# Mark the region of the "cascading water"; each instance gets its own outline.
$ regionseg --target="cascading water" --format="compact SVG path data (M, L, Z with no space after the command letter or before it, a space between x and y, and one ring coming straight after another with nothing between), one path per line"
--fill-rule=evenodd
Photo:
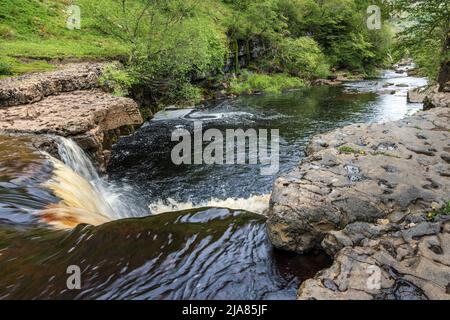
M62 161L74 171L83 177L91 181L99 181L100 178L94 166L91 161L85 153L73 140L61 137L57 137L58 145L58 152L60 157Z
M74 141L64 138L58 138L58 149L62 162L48 155L49 159L53 164L54 169L52 178L42 185L51 190L61 201L56 204L52 204L40 212L42 219L49 224L59 228L71 228L80 223L85 223L94 225L98 225L113 220L130 217L144 216L149 213L141 211L130 199L130 195L125 199L124 190L120 190L111 183L108 183L100 177L91 161L81 148Z

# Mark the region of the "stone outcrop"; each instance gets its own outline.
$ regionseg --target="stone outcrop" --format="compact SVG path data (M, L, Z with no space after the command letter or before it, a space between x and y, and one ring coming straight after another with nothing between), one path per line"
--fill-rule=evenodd
M314 138L307 149L307 156L299 167L293 171L281 177L275 182L268 225L273 243L278 247L293 251L302 252L319 246L326 233L343 229L349 224L357 222L375 222L379 219L389 219L396 222L410 212L422 212L430 209L433 203L442 203L450 196L450 108L440 108L424 112L400 121L382 124L360 125L352 125Z
M355 247L347 246L338 252L331 267L318 273L315 278L305 281L301 286L298 292L298 299L383 299L400 300L450 299L450 222L422 222L410 225L374 238L364 238L361 244ZM361 237L361 235L349 233L349 237ZM398 228L398 226L392 225L386 228Z
M56 71L41 73L32 73L17 77L0 80L0 108L33 103L41 100L48 96L55 95L65 92L69 92L79 90L86 90L98 87L98 79L101 74L104 64L90 63L76 63L65 65Z
M437 87L433 90L433 91L426 96L423 101L424 105L424 110L429 110L435 108L443 108L450 107L450 92L443 92L439 91Z
M423 103L427 96L433 92L435 88L431 87L424 87L422 88L417 88L409 90L407 94L407 102L410 103Z
M89 63L67 64L57 71L52 72L32 74L0 81L0 132L5 133L60 135L74 139L84 150L88 151L96 156L97 163L101 168L106 164L111 146L111 135L117 136L123 132L122 128L143 123L137 104L132 99L114 96L99 89L98 79L101 74L104 64Z
M424 109L427 110L434 108L450 107L450 61L446 61L448 62L443 63L440 73L438 77L438 84L432 92L428 93L424 100Z
M314 278L303 283L299 293L299 299L377 299L450 298L450 222L446 222L447 215L432 219L426 215L450 200L450 108L435 108L417 114L406 119L382 124L352 125L313 138L306 151L307 156L297 168L277 179L274 185L267 225L271 241L278 248L302 253L315 248L323 249L335 258L333 266L321 272ZM381 276L381 287L374 289L366 284L372 271L371 266L379 268Z

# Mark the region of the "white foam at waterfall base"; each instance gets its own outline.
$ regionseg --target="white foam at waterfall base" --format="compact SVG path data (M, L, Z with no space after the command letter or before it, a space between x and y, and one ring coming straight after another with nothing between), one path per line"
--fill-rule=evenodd
M184 202L180 202L170 198L163 200L159 200L149 205L149 208L152 214L159 214L174 211L188 210L196 208L211 207L226 208L234 210L242 210L265 215L269 207L270 197L269 193L264 195L257 195L246 198L230 198L222 200L221 199L213 198L208 201L198 203L194 203L190 201Z

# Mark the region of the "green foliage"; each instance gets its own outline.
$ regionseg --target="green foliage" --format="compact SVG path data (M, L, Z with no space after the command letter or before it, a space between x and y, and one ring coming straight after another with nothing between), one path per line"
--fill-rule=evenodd
M125 70L109 70L102 80L109 89L120 95L131 94L156 104L194 102L201 100L200 81L223 72L224 62L231 58L235 62L244 45L248 60L255 59L250 56L250 45L257 42L260 54L250 65L262 75L244 74L232 84L237 91L263 90L276 93L284 88L303 86L305 80L328 76L331 68L356 70L369 74L389 60L392 32L387 22L381 30L369 31L366 26L367 6L373 4L383 5L381 0L133 0L122 1L112 0L0 0L0 59L15 59L7 64L14 74L29 71L39 71L51 68L46 62L22 63L20 57L47 58L120 59L125 62ZM81 30L67 30L65 9L70 3L81 6ZM432 64L433 59L423 59L423 63ZM239 64L235 63L235 72L239 75Z
M125 54L124 45L114 38L108 36L91 26L92 19L89 10L84 10L88 0L79 0L74 2L82 7L82 30L75 30L71 31L66 28L66 15L65 10L70 1L57 0L49 1L27 0L0 0L0 59L21 57L32 58L62 58L71 57L91 59L117 57ZM48 63L40 61L22 63L18 60L13 60L12 65L13 74L19 74L25 72L41 71L51 69Z
M5 61L0 60L0 76L8 75L12 75L11 66Z
M282 15L287 18L289 30L292 36L299 37L307 35L317 41L333 67L338 68L370 72L370 69L384 64L389 52L389 47L392 35L389 25L385 22L382 30L369 30L366 26L367 15L366 11L368 6L374 4L382 5L381 1L330 0L326 1L306 0L280 0L278 6Z
M441 208L441 212L446 215L450 215L450 201L447 201L443 207Z
M329 73L329 66L327 63L327 59L314 39L307 37L300 37L296 39L288 38L283 38L279 43L277 50L278 51L274 56L274 61L271 63L275 63L281 71L286 71L293 75L302 76L303 78L326 77Z
M15 58L9 57L5 57L0 55L0 77L4 77L13 75L18 74L33 72L39 72L53 70L54 66L43 60L37 60L21 61Z
M204 77L209 73L223 68L227 40L223 31L216 25L211 16L204 14L197 5L196 1L163 0L147 1L134 1L126 2L123 8L121 2L106 6L109 0L101 0L91 5L91 9L98 17L98 27L105 33L121 39L124 43L128 43L129 50L127 68L128 75L133 78L133 92L142 95L150 95L154 103L196 102L201 99L200 90L192 84L193 80Z
M349 154L353 154L364 155L366 154L364 150L356 149L349 146L342 146L337 149L342 153Z
M300 88L305 86L305 82L301 79L297 77L292 77L286 74L274 74L270 75L264 74L258 74L244 71L239 78L231 80L231 92L239 94L244 93L253 93L257 92L274 93L281 93L283 90L296 88Z
M7 40L14 39L15 37L15 32L10 26L6 25L1 25L0 23L0 38L4 38L2 39Z
M104 70L102 75L99 80L101 86L107 90L111 92L117 96L128 96L133 85L135 84L133 79L128 72L119 66L114 64L112 64L107 66Z
M397 16L399 30L396 51L397 56L411 55L414 59L424 74L434 79L438 73L439 68L442 62L450 58L449 50L450 42L450 2L438 0L416 0L412 6L409 0L393 0L391 3L391 10Z
M435 207L431 210L433 211L428 212L427 217L427 218L431 220L439 216L446 215L450 215L450 201L446 201L443 206L439 207Z

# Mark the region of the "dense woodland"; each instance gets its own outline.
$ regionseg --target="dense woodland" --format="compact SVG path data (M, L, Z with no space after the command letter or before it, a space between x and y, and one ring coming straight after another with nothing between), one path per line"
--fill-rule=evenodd
M404 0L385 1L363 0L99 0L95 1L85 0L70 1L56 0L0 0L0 77L52 68L51 59L121 59L125 68L110 67L102 82L117 94L149 97L153 104L172 103L196 103L206 95L207 88L226 81L228 90L237 93L254 90L277 92L285 88L305 86L313 79L326 77L337 72L374 76L379 68L385 67L407 56L414 58L422 73L434 79L441 63L448 58L447 46L450 16L449 2L433 0L408 1ZM66 29L67 7L70 3L81 7L81 30ZM375 4L381 8L382 29L371 30L367 27L368 7ZM241 55L247 58L244 66L238 63Z

